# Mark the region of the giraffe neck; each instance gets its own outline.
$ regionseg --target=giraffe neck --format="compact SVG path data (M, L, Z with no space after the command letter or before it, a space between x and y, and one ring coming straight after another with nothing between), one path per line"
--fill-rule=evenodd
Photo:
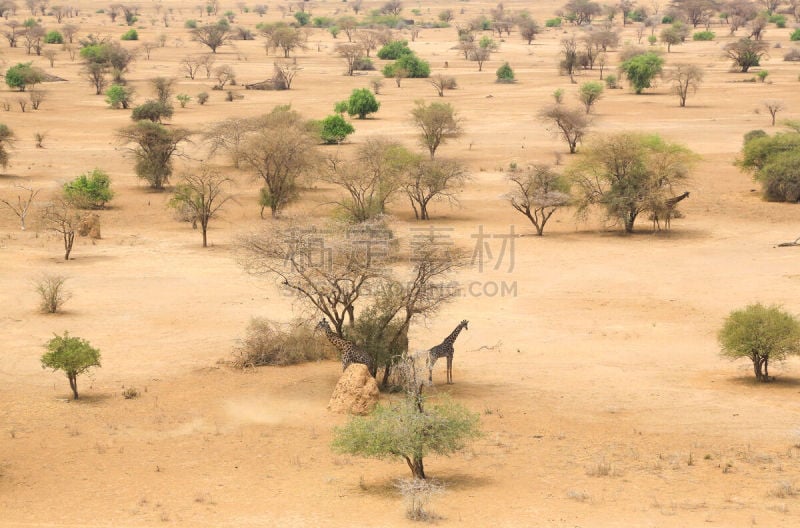
M452 343L456 340L459 334L463 328L463 324L459 324L454 330L445 340L445 342Z
M325 329L326 335L331 343L338 349L342 351L346 350L350 345L348 341L340 337L334 332L330 329Z
M689 192L686 192L678 196L672 198L668 200L669 204L674 206L676 204L689 196Z

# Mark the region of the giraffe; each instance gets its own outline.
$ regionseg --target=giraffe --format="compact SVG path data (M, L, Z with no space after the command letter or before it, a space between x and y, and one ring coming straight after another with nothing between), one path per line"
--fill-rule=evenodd
M689 197L690 193L688 191L676 196L665 200L662 206L657 209L653 214L654 228L660 230L660 225L659 221L660 219L659 214L663 215L665 229L670 230L670 222L675 208L679 202Z
M374 376L373 361L370 355L356 346L355 344L338 336L331 328L327 320L323 318L317 325L315 329L323 329L329 341L340 351L343 371L352 363L360 363L366 365L371 375Z
M429 383L432 383L432 370L438 358L442 357L446 357L447 361L447 371L446 369L447 384L452 384L452 365L454 350L453 345L462 329L468 329L468 320L462 320L449 336L446 337L443 342L433 347L428 351L429 355L427 359L427 364L429 372Z

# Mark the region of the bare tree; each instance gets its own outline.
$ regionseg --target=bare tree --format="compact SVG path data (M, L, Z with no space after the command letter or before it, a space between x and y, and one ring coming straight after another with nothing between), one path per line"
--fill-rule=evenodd
M51 68L55 67L54 66L54 63L57 56L57 51L53 49L45 49L42 54L49 62Z
M231 37L230 29L224 24L217 23L215 24L209 24L192 30L192 39L205 45L210 48L212 53L216 53L216 50L227 43Z
M189 78L193 80L201 66L200 60L196 57L192 56L188 56L181 59L180 66L183 71Z
M180 183L176 185L174 194L169 203L171 207L182 209L190 214L196 223L199 223L202 232L203 248L207 247L207 233L209 222L224 205L228 201L234 198L225 192L224 188L232 183L231 179L223 175L217 170L204 164L200 166L197 170L187 171L182 174Z
M369 57L371 51L377 48L379 40L379 36L377 32L373 30L359 30L354 36L355 40L362 46L366 57Z
M290 90L294 78L301 69L295 62L285 61L274 61L274 77L281 82L286 90Z
M74 36L78 32L79 28L78 26L73 24L67 23L62 26L61 31L65 38L66 38L68 43L73 43Z
M770 114L772 119L771 125L774 126L776 121L776 117L777 113L785 108L785 104L783 100L773 99L768 99L763 101L763 104Z
M28 94L32 109L37 111L40 107L40 106L47 96L47 92L43 90L31 89Z
M254 131L257 125L255 119L231 117L219 122L212 123L208 129L203 133L203 139L209 143L209 159L221 151L227 153L234 167L238 169L243 158L242 151L246 137Z
M20 227L23 232L26 228L25 222L31 206L36 198L40 190L32 187L19 184L14 186L25 193L18 194L16 203L6 199L0 198L0 205L4 205L14 213L20 220ZM26 196L23 198L23 194Z
M80 217L77 211L71 204L64 200L59 199L49 204L42 209L41 218L43 224L46 229L59 233L62 237L65 251L64 256L64 260L68 260L72 250L77 229L80 221Z
M555 133L561 136L568 144L571 155L575 153L578 145L586 134L591 121L587 114L581 108L568 108L560 104L555 104L544 108L539 113L539 118L552 126Z
M352 76L354 72L356 64L360 58L364 55L364 50L361 44L353 43L341 43L336 45L336 52L347 62L347 75Z
M475 46L470 50L469 55L469 59L477 63L479 67L478 71L482 71L482 67L484 62L490 59L491 55L491 49L487 47Z
M440 74L434 74L426 80L435 88L437 92L440 97L444 96L444 90L454 87L456 83L455 79L451 76Z
M197 58L204 69L206 74L206 78L209 79L211 76L216 59L216 56L213 54L207 54Z
M412 110L412 122L420 131L420 143L429 150L430 158L434 159L435 153L438 148L446 139L458 137L462 132L461 122L454 108L449 103L432 103L428 105L419 99Z
M568 180L545 165L535 165L518 172L513 172L507 177L514 190L506 194L506 198L514 209L526 216L535 227L538 236L542 236L546 223L557 209L570 204L569 185Z
M444 201L453 205L458 203L457 194L461 189L468 178L463 166L457 162L445 160L427 160L419 159L409 169L404 189L413 209L416 220L430 220L428 208L431 202Z
M403 183L402 175L414 156L398 143L383 139L368 138L353 161L345 161L335 158L329 158L328 169L322 178L343 188L347 193L348 197L336 203L346 212L350 220L357 222L369 220L385 213L386 203L401 187Z
M664 77L672 83L672 90L679 98L681 107L685 107L687 96L689 92L696 92L703 79L703 71L699 66L687 64L677 64L665 72Z
M311 173L318 164L318 157L316 149L317 139L298 113L286 107L276 107L271 113L260 119L258 128L248 140L241 152L241 157L245 164L255 171L264 181L273 218L277 217L286 205L295 198L298 192L298 180Z
M232 66L228 65L222 65L217 67L213 69L213 74L217 81L215 89L222 90L227 83L235 84L236 80L236 75L234 70Z
M108 84L108 80L107 76L109 69L105 63L94 62L86 63L82 71L89 82L95 87L95 95L101 95L104 89Z

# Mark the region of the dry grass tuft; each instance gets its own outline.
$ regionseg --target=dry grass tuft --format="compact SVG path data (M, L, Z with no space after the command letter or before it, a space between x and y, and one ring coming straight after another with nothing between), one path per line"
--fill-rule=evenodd
M236 348L236 356L231 364L238 368L251 368L261 366L282 366L329 359L327 350L321 346L315 335L312 327L305 321L294 321L283 327L277 323L261 318L253 318L248 326L245 337Z

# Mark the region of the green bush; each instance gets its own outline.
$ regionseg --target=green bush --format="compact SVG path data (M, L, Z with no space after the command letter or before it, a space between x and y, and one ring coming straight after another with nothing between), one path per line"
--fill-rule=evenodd
M317 28L328 28L334 25L334 20L329 17L318 16L313 18L313 26Z
M19 63L11 67L6 71L5 78L6 83L10 88L25 92L27 86L36 84L42 82L43 78L43 73L39 69L32 66L32 61L25 63Z
M311 15L308 13L299 11L294 13L294 17L300 26L306 26L310 23L311 19Z
M406 77L413 78L427 78L430 74L430 67L429 63L419 58L415 55L406 55L401 57L391 64L385 66L382 72L385 77L394 77L395 71L399 69L405 70L407 73Z
M371 59L367 57L360 57L354 61L353 66L353 71L371 71L376 69Z
M191 99L191 97L187 94L178 94L176 97L180 104L181 108L185 108L188 103Z
M130 29L121 36L121 40L127 41L131 41L138 40L138 32L134 29Z
M609 75L606 75L604 80L605 84L608 89L616 89L618 86L618 80L616 75L612 74L607 74Z
M693 33L693 41L712 41L715 37L715 33L711 31L701 31Z
M673 16L667 15L666 15L662 17L661 23L664 24L671 24L675 21L674 20Z
M741 158L737 163L740 167L753 173L755 179L761 183L764 196L768 201L778 201L795 202L800 201L800 132L780 133L770 136L756 132L751 132L746 136Z
M83 174L72 181L65 184L63 190L65 200L74 206L81 209L99 209L104 207L106 203L112 199L114 194L110 187L110 178L105 172L99 169L95 169L89 173Z
M193 19L187 19L184 23L184 27L188 29L195 29L199 26L198 25L197 21Z
M339 114L334 114L325 118L319 122L319 131L321 140L327 144L338 144L345 140L347 136L351 134L355 131L354 127Z
M513 83L515 80L515 76L513 70L507 61L502 66L497 69L496 74L497 82L504 83Z
M354 89L352 92L350 97L347 102L347 113L351 116L358 116L359 119L365 119L367 115L378 111L380 104L377 100L372 92L366 88L361 89Z
M132 114L133 121L148 120L159 124L163 119L167 119L171 118L173 114L173 110L172 106L156 100L150 100L134 108Z
M209 98L209 94L205 92L202 92L197 94L197 100L198 104L203 105L207 102Z
M791 33L790 38L791 41L800 41L800 28L799 28L797 29L796 29Z
M624 71L636 94L641 94L644 88L649 88L653 79L661 72L664 61L658 54L651 52L637 55L622 63L620 69Z
M556 18L549 19L545 21L545 26L548 27L561 27L562 23L562 19L559 17L554 17Z
M122 85L113 85L106 90L106 101L113 109L128 109L133 99L133 89Z
M378 58L385 60L396 60L403 56L412 55L413 51L408 46L408 41L404 40L395 40L397 41L392 41L383 46L377 53Z
M64 42L63 35L59 32L54 30L47 33L44 38L44 42L48 44L63 44Z
M786 19L785 15L781 14L773 14L769 16L769 22L775 23L778 28L785 28L786 24Z

